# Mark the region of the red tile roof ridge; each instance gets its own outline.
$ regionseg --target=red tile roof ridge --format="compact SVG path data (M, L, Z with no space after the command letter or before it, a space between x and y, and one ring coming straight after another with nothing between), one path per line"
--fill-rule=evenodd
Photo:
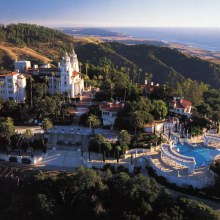
M80 73L75 70L72 72L72 77L75 77L80 74Z
M16 71L5 74L0 74L0 76L12 76L18 74L18 72L14 72Z

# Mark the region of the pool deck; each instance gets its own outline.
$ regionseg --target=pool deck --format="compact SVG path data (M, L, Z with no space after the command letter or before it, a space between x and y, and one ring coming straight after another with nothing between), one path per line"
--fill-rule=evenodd
M200 188L205 187L213 183L213 173L207 168L209 167L203 167L197 168L190 174L188 174L188 169L186 166L182 166L176 163L170 159L169 158L161 157L161 153L156 152L152 152L151 154L146 157L149 157L154 166L153 167L159 176L163 176L170 182L172 182L178 184L178 182L184 182L183 186L188 184L184 184L188 182L190 186L193 181L195 188L198 184L198 188Z

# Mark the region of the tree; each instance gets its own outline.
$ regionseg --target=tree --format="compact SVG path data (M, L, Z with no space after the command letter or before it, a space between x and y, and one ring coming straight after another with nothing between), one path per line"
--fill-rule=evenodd
M117 163L119 163L120 150L121 151L122 150L120 146L116 146L115 149L116 149L117 157Z
M205 116L206 117L208 117L212 112L212 110L209 104L202 102L204 103L202 103L196 107L196 108L198 112L199 113Z
M97 140L99 147L99 154L100 152L100 147L102 143L106 142L106 138L101 134L100 133L96 135Z
M129 135L128 131L124 130L121 130L119 134L118 139L123 151L124 154L125 152L125 151L128 147L129 143L130 145L131 138L130 133Z
M42 126L41 126L43 130L47 133L48 129L52 128L53 126L53 125L52 121L48 118L44 118L44 120Z
M9 146L10 146L11 141L11 137L15 134L15 130L14 123L13 119L9 117L8 117L4 120L6 121L1 122L0 125L0 135L6 139Z
M154 108L153 112L154 118L158 120L159 119L163 118L167 115L168 111L168 109L166 105L166 103L161 100L155 100L153 103Z
M112 146L110 142L104 142L103 145L103 150L107 153L107 157L112 149Z
M49 79L47 75L44 77L44 78L46 86L45 87L45 98L47 94L47 85L48 79Z
M32 109L33 105L33 84L34 80L32 76L31 75L29 79L30 81L30 106Z
M41 101L45 94L46 84L44 83L33 83L32 87L33 97L34 102L38 101L39 100Z
M182 89L182 93L185 98L190 100L193 104L195 106L197 106L201 104L203 100L203 93L207 91L208 89L208 85L203 83L200 83L189 78L185 80L180 84Z
M135 136L137 136L137 129L142 129L144 124L144 118L145 118L143 114L144 113L140 111L136 111L131 114L131 115L133 122L133 124L135 132Z
M53 72L51 73L52 79L52 97L54 94L54 76L56 75L55 72Z
M30 146L30 141L32 137L33 139L33 133L31 129L26 129L24 133L23 134L24 139L26 140L28 144L28 149Z
M2 112L1 116L14 118L17 118L19 114L18 115L19 108L19 104L16 102L12 100L7 100L9 101L5 101L3 104L2 108Z
M28 144L28 148L30 148L30 141L33 137L34 136L32 130L30 129L26 129L23 135L24 139L26 140ZM33 154L33 149L32 151L33 147L31 147L31 157ZM19 150L19 155L20 153L20 148Z
M3 84L2 80L1 82L0 80L0 91L1 91Z
M86 74L84 77L84 79L86 84L87 85L85 86L87 90L87 86L90 79L88 75Z
M94 128L99 126L101 123L99 119L96 115L91 114L91 116L90 114L87 120L88 125L89 123L90 130L91 128L94 135Z
M113 99L113 90L115 86L115 84L113 83L110 84L111 92L111 99Z

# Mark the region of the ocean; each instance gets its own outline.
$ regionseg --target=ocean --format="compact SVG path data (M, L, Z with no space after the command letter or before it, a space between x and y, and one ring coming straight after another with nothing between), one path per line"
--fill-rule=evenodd
M128 28L118 27L116 28L104 28L106 29L117 32L123 33L132 37L150 39L162 41L169 43L178 43L201 49L212 51L220 52L220 28Z

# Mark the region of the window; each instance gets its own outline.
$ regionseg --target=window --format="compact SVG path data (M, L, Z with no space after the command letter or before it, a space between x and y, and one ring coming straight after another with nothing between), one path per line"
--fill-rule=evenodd
M7 79L7 82L11 83L12 81L12 79Z
M13 94L13 91L9 90L8 92L9 94Z

